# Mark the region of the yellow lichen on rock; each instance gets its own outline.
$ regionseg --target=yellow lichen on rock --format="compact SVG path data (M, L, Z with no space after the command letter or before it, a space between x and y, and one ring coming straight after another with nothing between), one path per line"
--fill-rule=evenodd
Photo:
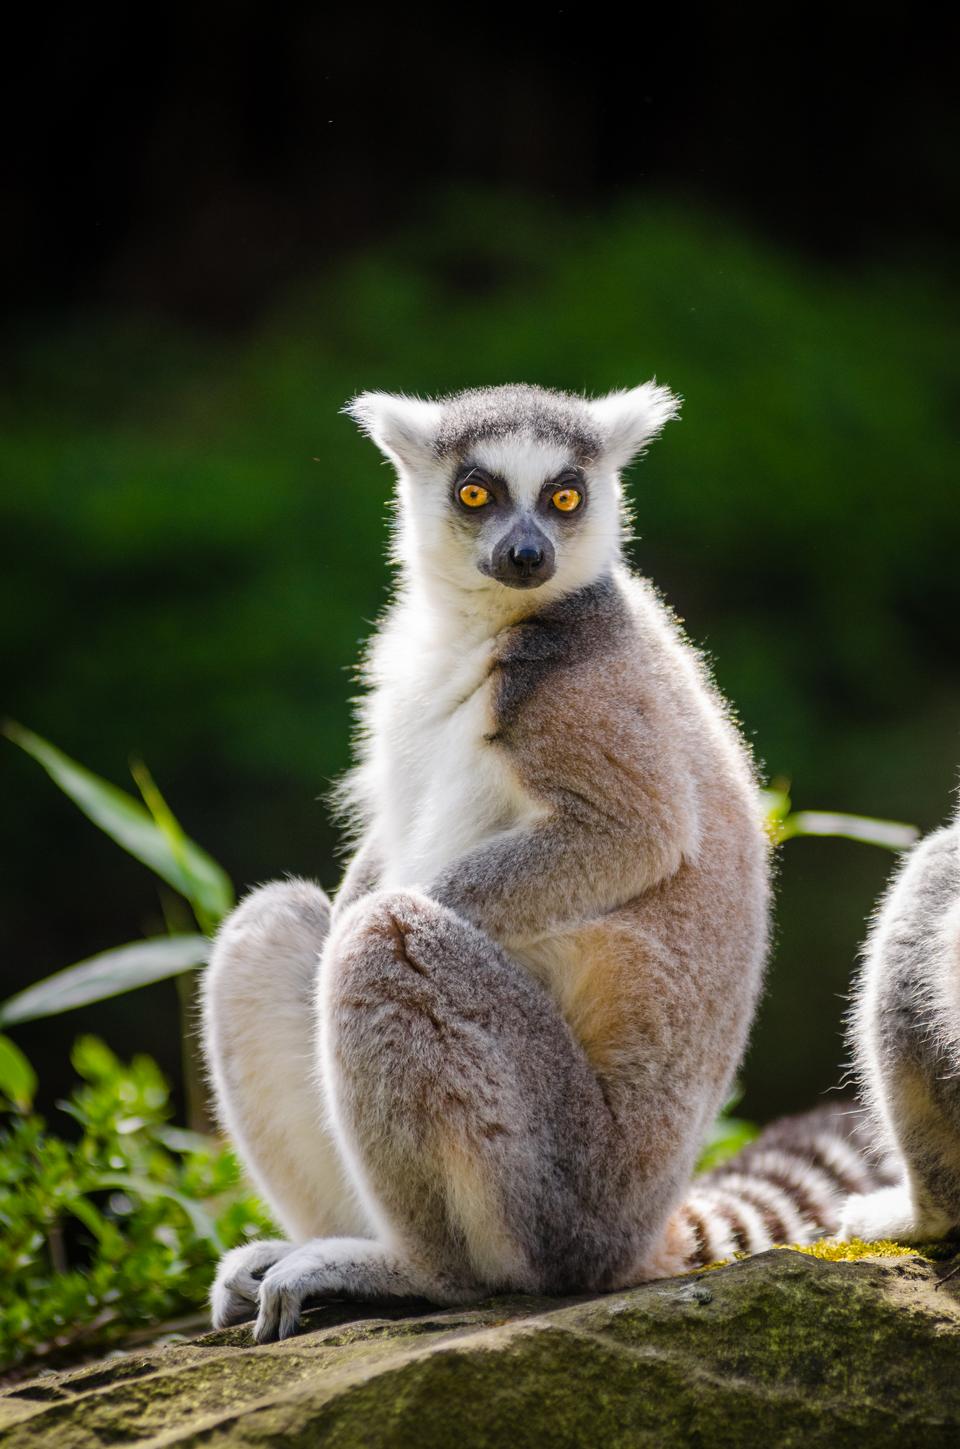
M861 1239L840 1241L821 1239L811 1244L776 1244L774 1250L796 1252L830 1262L854 1262L880 1258L894 1258L907 1256L933 1261L952 1254L953 1250L940 1249L936 1244L905 1244L886 1239L869 1242ZM701 1266L693 1271L697 1273L707 1273L729 1265L732 1261L743 1262L755 1255L739 1251L730 1259L723 1259Z
M881 1240L870 1242L859 1239L836 1241L822 1239L809 1245L790 1245L790 1249L825 1261L860 1261L873 1258L890 1258L908 1256L930 1259L931 1254L915 1246L901 1244L890 1240Z

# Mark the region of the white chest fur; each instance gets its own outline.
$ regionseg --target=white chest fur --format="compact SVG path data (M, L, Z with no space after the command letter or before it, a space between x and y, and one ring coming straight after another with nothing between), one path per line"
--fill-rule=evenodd
M490 637L449 638L422 627L401 628L396 620L382 658L390 663L377 669L377 687L368 702L364 791L385 865L383 887L426 886L445 866L491 837L539 814L537 806L523 791L504 748L487 739L494 729L492 668L496 645Z

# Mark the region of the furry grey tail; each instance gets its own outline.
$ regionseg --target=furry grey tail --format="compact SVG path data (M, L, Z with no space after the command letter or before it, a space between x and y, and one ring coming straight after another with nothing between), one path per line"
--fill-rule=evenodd
M725 1164L698 1177L671 1221L671 1238L690 1269L730 1257L737 1253L756 1253L781 1244L805 1244L837 1231L844 1202L850 1196L892 1184L900 1176L895 1159L877 1153L862 1113L854 1103L841 1102L775 1121L752 1143Z

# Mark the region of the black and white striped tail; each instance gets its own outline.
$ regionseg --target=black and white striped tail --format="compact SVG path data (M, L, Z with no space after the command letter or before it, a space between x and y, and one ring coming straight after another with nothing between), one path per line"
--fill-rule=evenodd
M849 1194L866 1192L896 1182L900 1176L894 1159L877 1154L856 1104L838 1103L774 1122L726 1164L700 1175L670 1221L671 1244L690 1268L729 1258L738 1253L757 1253L779 1244L805 1244L838 1231L841 1207Z

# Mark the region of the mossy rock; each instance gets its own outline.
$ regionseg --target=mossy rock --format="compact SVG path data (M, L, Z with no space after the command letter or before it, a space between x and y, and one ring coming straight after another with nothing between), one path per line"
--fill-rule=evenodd
M0 1395L0 1443L4 1449L92 1449L107 1445L244 1445L443 1449L479 1446L595 1446L830 1446L956 1446L960 1441L960 1276L947 1279L948 1266L906 1253L846 1262L781 1249L741 1262L603 1297L573 1300L501 1299L467 1309L434 1310L407 1305L365 1311L339 1303L308 1314L301 1334L281 1344L255 1347L245 1327L20 1383Z

